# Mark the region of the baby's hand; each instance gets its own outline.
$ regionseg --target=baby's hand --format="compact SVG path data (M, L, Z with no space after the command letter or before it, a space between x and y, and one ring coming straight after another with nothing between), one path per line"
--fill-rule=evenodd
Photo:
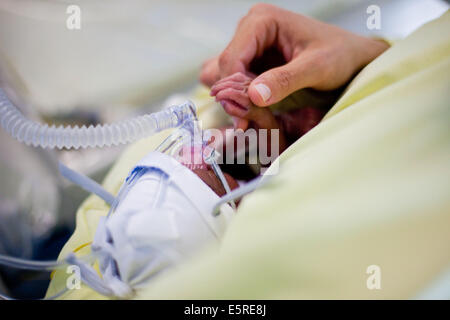
M247 92L253 77L240 72L238 72L219 81L211 87L211 93L222 106L227 113L233 117L235 129L239 129L246 130L249 126L257 129L268 129L267 144L270 150L271 146L271 130L278 130L279 135L278 144L280 154L286 147L284 134L280 127L279 123L272 113L270 109L265 107L257 107L252 104Z
M222 105L224 109L230 116L234 117L235 124L235 128L245 130L251 125L259 129L279 129L279 125L272 113L268 108L254 106L251 101L248 95L248 88L254 77L239 72L222 79L213 85L211 89L211 95L215 96L216 100Z

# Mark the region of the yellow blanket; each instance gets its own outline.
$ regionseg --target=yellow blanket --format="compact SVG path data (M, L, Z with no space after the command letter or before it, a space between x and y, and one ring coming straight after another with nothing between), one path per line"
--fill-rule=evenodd
M144 289L137 292L137 298L150 299L173 298L201 299L356 298L412 298L450 265L450 36L450 12L440 18L426 25L395 45L361 71L323 121L284 152L279 159L280 171L269 184L245 198L218 251L209 251L157 278ZM77 212L77 226L74 234L62 250L60 258L75 250L80 255L88 253L99 217L106 214L108 207L98 197L90 196ZM149 151L155 148L167 133L131 145L104 180L105 188L115 194L130 168ZM94 299L102 297L83 285L80 290L71 290L61 297L69 299ZM54 276L48 291L48 297L64 288L68 274L59 270ZM369 290L367 268L372 265L379 267L381 288ZM220 108L210 106L201 111L201 117L211 126L218 125L214 121L225 117L214 115ZM203 96L196 103L206 100Z

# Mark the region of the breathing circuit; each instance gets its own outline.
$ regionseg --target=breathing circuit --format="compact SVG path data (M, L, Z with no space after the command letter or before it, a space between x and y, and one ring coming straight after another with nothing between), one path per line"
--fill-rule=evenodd
M166 109L158 112L111 124L92 126L59 127L43 125L26 118L8 98L4 90L0 88L0 124L7 133L20 142L37 147L48 148L69 149L73 148L102 147L130 143L142 138L149 136L166 129L180 127L182 132L176 132L167 138L158 149L158 151L172 149L172 157L180 152L180 147L187 142L186 137L192 145L200 145L200 149L204 149L204 135L198 124L195 105L190 101ZM83 188L100 196L108 203L112 203L114 197L103 190L96 183L60 164L61 174L73 182L77 183ZM214 150L207 148L212 153L208 155L201 154L212 168L224 187L227 193L232 192L224 176L216 162ZM231 201L233 209L236 205Z
M92 147L101 147L131 143L137 140L154 134L165 129L172 128L179 126L188 119L194 117L196 112L194 104L189 101L177 106L170 107L164 110L154 113L133 118L115 123L93 126L72 127L54 126L43 125L28 119L16 108L6 95L3 89L0 88L0 124L7 133L20 142L36 147L66 149L73 149Z
M73 148L102 147L129 143L169 128L179 128L162 142L156 151L161 153L165 153L188 168L195 169L196 161L192 163L187 161L193 152L200 151L200 163L210 165L226 191L226 196L208 204L201 212L207 214L204 219L211 219L215 224L223 217L218 217L221 204L228 203L235 209L234 199L242 196L254 190L261 183L260 179L244 187L231 191L226 179L216 161L217 154L214 149L206 145L209 140L209 132L201 130L196 114L195 106L192 102L188 101L180 105L171 107L162 111L111 124L87 127L58 127L39 124L28 119L15 107L0 87L0 125L13 137L20 142L37 147L48 148ZM81 280L95 290L106 296L122 296L120 290L111 290L114 286L105 282L90 266L93 261L104 256L89 255L78 258L72 252L62 261L33 261L7 256L0 254L0 264L15 268L38 270L52 270L66 267L70 265L76 265L80 267ZM63 176L90 192L95 193L111 205L110 212L114 211L122 198L122 187L116 198L94 181L66 167L60 163L60 171ZM65 288L50 299L57 298L69 289ZM0 300L10 298L0 293ZM150 216L143 211L143 217Z

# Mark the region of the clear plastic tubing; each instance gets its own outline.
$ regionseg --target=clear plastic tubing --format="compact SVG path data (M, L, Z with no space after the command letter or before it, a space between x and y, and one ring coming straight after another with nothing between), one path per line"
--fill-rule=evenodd
M43 125L28 119L18 110L8 98L3 90L0 87L0 124L7 133L17 140L28 145L45 148L72 149L94 147L98 148L130 143L139 139L150 136L165 129L177 127L190 118L194 120L196 111L193 103L189 101L177 106L170 107L159 112L140 116L115 123L93 126L72 127L54 126Z

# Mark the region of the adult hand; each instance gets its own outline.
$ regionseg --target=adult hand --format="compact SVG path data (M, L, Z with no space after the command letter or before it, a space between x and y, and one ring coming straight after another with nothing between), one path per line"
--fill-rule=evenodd
M232 40L226 48L219 56L208 61L203 66L200 79L204 84L211 86L219 80L237 72L251 75L251 65L254 60L261 57L268 49L275 48L282 54L286 63L280 66L266 70L255 78L248 87L248 95L253 104L259 106L268 106L280 101L292 93L303 88L309 87L320 90L329 90L337 88L346 83L355 73L366 65L388 48L387 43L357 35L334 26L267 4L256 4L240 22Z

